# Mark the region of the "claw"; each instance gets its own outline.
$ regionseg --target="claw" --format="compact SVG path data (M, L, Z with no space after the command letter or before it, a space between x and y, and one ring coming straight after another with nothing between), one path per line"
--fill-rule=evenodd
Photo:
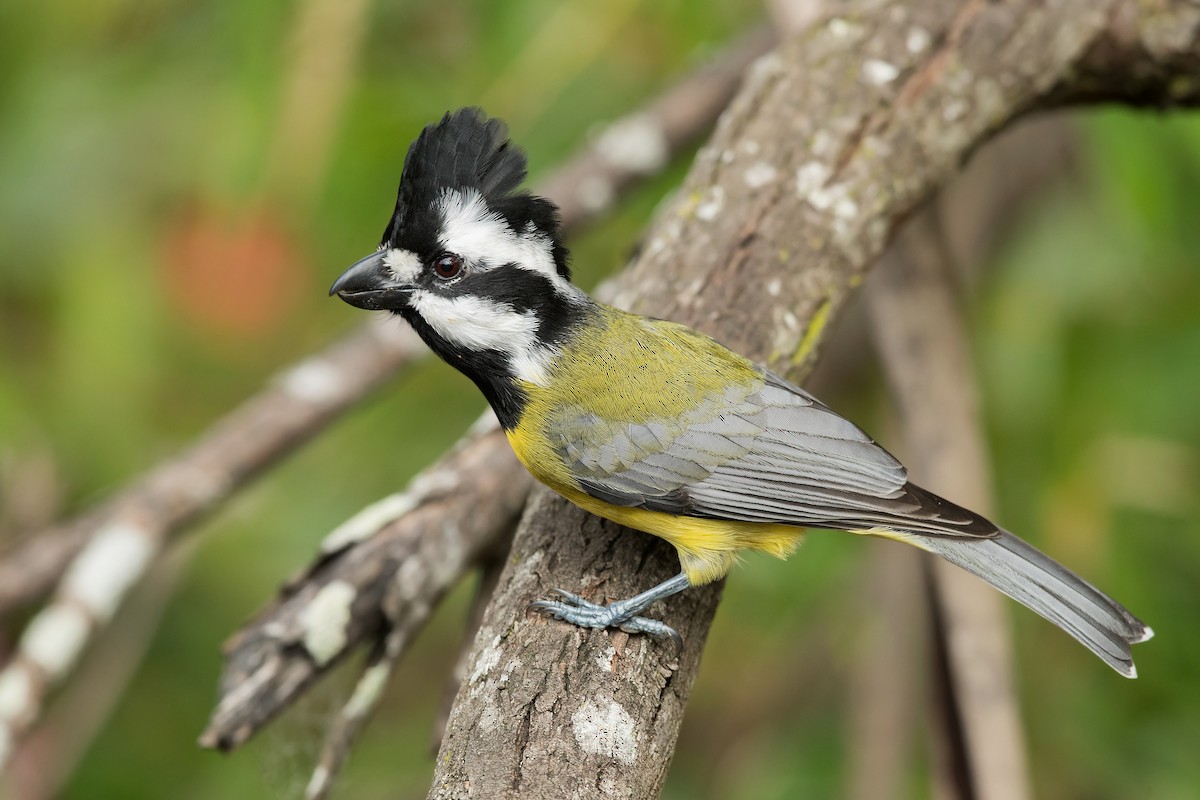
M604 608L586 600L582 597L562 589L555 588L550 591L554 594L557 595L570 603L574 605L595 609Z
M638 616L627 616L617 608L593 603L575 594L559 589L551 591L563 600L540 599L530 602L529 609L546 614L562 621L581 627L599 629L614 627L631 634L644 633L661 641L670 640L678 653L682 650L683 640L677 631L659 620Z

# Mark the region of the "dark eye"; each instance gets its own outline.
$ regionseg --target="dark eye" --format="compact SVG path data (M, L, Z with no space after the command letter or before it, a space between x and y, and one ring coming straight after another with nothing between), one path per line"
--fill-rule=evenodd
M464 264L462 258L456 254L452 253L442 253L435 258L432 263L432 268L435 274L440 278L444 280L450 280L460 275L463 269Z

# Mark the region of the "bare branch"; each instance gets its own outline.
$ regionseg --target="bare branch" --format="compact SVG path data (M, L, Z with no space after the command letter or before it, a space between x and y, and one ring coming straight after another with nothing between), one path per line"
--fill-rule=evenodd
M898 402L904 410L941 419L947 404L965 404L970 398L944 379L933 380L929 373L964 368L962 348L952 342L963 341L962 320L948 297L951 283L961 287L966 269L986 263L1021 203L1061 177L1070 162L1069 127L1061 117L1039 119L1006 131L981 150L960 176L910 220L880 259L866 292L877 348L887 353L886 370L898 387ZM920 553L888 543L877 543L867 565L872 576L863 587L874 617L869 643L851 677L850 788L850 798L889 798L903 795L903 758L912 745L906 729L911 720L917 687L912 670L896 668L898 664L914 665L912 646L918 626L918 598L928 598ZM976 774L996 772L1022 744L1018 741L996 741L987 736L988 752L972 754L983 763ZM949 453L944 466L977 472L978 465L962 463ZM947 307L954 313L947 319L924 319ZM934 396L934 385L957 396L949 400ZM949 416L965 422L968 416L965 409ZM970 708L975 696L955 699ZM920 302L931 291L937 305ZM909 445L916 450L923 444L910 435ZM946 691L945 683L933 686L934 693ZM1009 687L1000 699L1014 700ZM939 625L931 633L942 636L946 630ZM960 753L959 764L967 765L967 753ZM931 325L942 325L940 331L923 330ZM953 348L953 360L940 348ZM1011 662L1011 653L1005 652L1002 660Z
M365 640L389 641L371 662L387 669L474 560L492 544L498 531L512 525L523 506L531 479L523 475L502 433L496 428L460 448L415 479L407 491L382 504L393 519L376 533L376 525L351 523L339 530L371 534L366 540L350 541L337 531L326 555L287 589L276 605L264 611L228 643L219 701L200 741L203 746L229 750L244 742L317 678ZM377 506L364 512L374 522L381 513Z
M902 256L884 261L867 289L876 343L906 431L910 472L917 482L936 486L949 499L984 512L991 506L989 470L966 329L952 284L952 267L935 213L921 213L900 237ZM940 732L949 766L942 770L943 782L954 787L952 796L1019 800L1030 795L1024 740L1013 679L1011 650L1001 594L949 563L927 559L926 575L931 585L933 632L946 681L935 683L934 693L948 695L938 704L943 713L953 715Z
M918 5L847 3L841 16L761 60L696 163L676 201L657 223L617 296L626 306L691 323L743 352L800 375L812 364L824 329L883 248L889 233L983 141L1022 112L1060 102L1062 87L1107 31L1119 0L1000 4L936 0ZM719 588L709 587L666 602L665 616L686 638L677 660L655 642L605 631L587 632L525 614L526 604L557 586L583 591L593 601L628 596L675 572L674 555L665 544L597 521L542 491L519 527L512 557L478 635L470 676L460 690L437 762L430 798L655 797L662 785ZM1197 50L1194 6L1179 1L1154 11L1154 27L1166 15L1193 34L1175 39L1180 49Z

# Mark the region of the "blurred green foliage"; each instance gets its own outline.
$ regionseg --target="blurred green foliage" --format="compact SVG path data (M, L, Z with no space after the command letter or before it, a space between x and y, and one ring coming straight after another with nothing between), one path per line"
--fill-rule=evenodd
M421 0L400 4L111 2L0 5L0 532L7 535L85 507L185 443L289 362L362 321L323 290L347 263L374 246L390 211L406 145L422 124L461 104L480 104L508 120L536 175L555 164L597 124L629 110L756 21L758 3L615 2L606 4ZM1139 682L1122 682L1061 633L1027 613L1013 613L1037 795L1049 798L1192 797L1200 780L1199 592L1200 560L1200 223L1200 119L1103 110L1083 117L1084 152L1076 178L1025 208L1023 223L985 274L973 311L1003 521L1125 601L1156 628L1158 639L1138 649ZM237 755L222 759L193 745L214 697L221 641L307 559L322 535L361 506L397 488L444 449L482 409L473 386L440 364L426 362L204 524L143 664L61 794L65 797L179 798L296 796L347 678L342 675ZM867 610L855 602L866 542L819 535L786 565L755 558L735 573L713 633L666 797L756 798L835 797L846 786L846 682ZM432 767L427 748L438 699L457 649L468 586L453 596L392 683L385 707L353 755L341 797L423 797ZM576 269L587 286L620 264L676 171L633 197L616 219L574 243ZM927 795L921 732L912 731L912 796ZM842 407L870 407L860 398L828 398Z

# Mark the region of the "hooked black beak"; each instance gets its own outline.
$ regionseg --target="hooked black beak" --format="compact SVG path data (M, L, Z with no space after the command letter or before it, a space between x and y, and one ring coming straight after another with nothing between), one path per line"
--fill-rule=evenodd
M350 305L369 310L399 310L406 306L411 289L397 282L384 262L386 251L380 250L356 262L343 273L330 288L329 296L337 295Z

